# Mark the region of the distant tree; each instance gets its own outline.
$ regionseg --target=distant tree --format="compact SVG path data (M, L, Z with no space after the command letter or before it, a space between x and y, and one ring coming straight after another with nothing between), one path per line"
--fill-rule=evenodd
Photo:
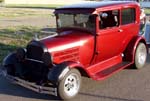
M5 0L0 0L0 3L3 3L4 1Z
M4 5L4 0L0 0L0 7L3 7Z

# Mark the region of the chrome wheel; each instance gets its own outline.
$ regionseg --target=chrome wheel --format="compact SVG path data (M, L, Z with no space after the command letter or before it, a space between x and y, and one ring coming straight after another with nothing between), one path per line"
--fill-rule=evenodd
M147 51L146 47L144 43L140 43L137 48L136 50L135 57L135 67L138 69L143 67L146 61L147 55Z
M80 83L80 79L78 75L73 73L69 75L66 79L64 85L64 91L68 96L72 96L77 94L79 90L80 86L79 88Z
M78 93L80 89L81 85L81 75L79 71L75 69L71 69L60 82L58 89L59 96L63 99L70 99L76 96Z
M141 49L138 55L139 59L138 57L138 61L140 64L144 64L146 60L146 57L145 50Z

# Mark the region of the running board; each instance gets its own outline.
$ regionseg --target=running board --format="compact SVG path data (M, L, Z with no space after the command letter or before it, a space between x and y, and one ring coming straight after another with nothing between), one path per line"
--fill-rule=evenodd
M116 72L118 72L118 71L123 69L132 64L131 62L124 62L120 63L116 65L104 70L97 73L93 76L92 76L94 80L102 80L106 78L107 77L108 77Z

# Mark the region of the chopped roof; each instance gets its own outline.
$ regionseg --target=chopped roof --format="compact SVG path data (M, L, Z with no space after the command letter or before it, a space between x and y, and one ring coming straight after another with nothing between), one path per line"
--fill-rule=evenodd
M134 1L84 1L86 2L77 3L79 4L74 4L66 6L64 6L56 9L62 9L75 8L89 8L93 9L101 7L110 6L122 4L137 3Z

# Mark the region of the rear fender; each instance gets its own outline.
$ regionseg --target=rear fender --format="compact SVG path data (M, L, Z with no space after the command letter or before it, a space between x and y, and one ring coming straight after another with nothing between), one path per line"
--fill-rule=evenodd
M125 51L124 52L124 56L123 60L125 61L134 62L135 54L136 49L139 43L141 42L145 44L147 47L145 39L141 36L136 36L133 38L132 39L129 43ZM147 50L148 52L148 49Z

